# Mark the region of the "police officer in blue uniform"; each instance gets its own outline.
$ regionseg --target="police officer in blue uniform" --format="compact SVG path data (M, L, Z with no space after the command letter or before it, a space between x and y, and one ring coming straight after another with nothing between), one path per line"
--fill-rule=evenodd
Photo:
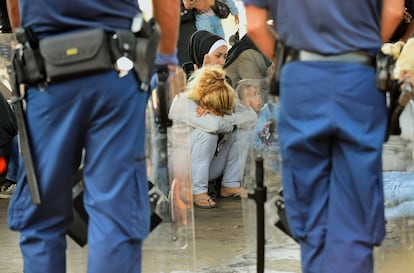
M403 8L403 0L351 0L347 1L337 0L326 1L316 0L244 0L248 22L247 29L251 38L269 58L274 58L274 44L276 37L266 25L268 14L275 20L276 31L286 50L286 61L280 72L280 111L278 128L282 159L282 177L288 221L293 237L300 242L302 270L306 273L373 273L373 248L381 243L385 233L384 207L381 157L387 119L385 96L376 88L374 58L382 43L387 40L401 19ZM275 64L279 57L277 51Z
M39 205L32 204L27 181L23 168L19 170L17 188L9 207L9 228L21 232L20 245L24 262L24 273L66 273L65 253L66 249L65 235L72 222L72 180L81 160L82 149L85 149L84 172L84 203L89 216L88 243L88 273L141 273L141 254L142 244L150 229L150 213L144 144L145 140L145 111L149 94L141 90L137 75L131 71L125 75L112 69L102 72L92 73L42 86L29 85L27 91L26 116L35 168L39 185L41 201ZM40 0L36 1L20 0L20 21L22 26L30 26L39 40L84 30L103 29L108 32L119 30L130 30L134 17L141 12L136 0L115 1L111 0L74 0L70 1ZM179 0L169 1L153 0L153 12L161 30L161 34L155 61L157 65L177 65L176 49L179 21Z

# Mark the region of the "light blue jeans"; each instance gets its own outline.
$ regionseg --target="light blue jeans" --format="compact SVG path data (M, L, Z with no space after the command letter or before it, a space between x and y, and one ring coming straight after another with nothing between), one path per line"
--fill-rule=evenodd
M205 14L200 14L196 15L196 29L199 30L206 30L219 36L225 39L225 36L221 21L221 19L214 15L210 15L203 13Z
M394 220L399 218L408 217L414 217L414 173L402 172L384 172L383 175L384 186L385 206L385 216L387 220Z
M218 145L219 149L217 150L218 135L209 133L195 128L191 134L191 160L192 188L193 194L208 193L208 182L218 178L223 174L222 185L226 187L240 187L241 166L239 162L239 155L238 146L234 144L236 132L228 134Z
M11 147L10 158L7 171L6 179L10 181L15 182L17 181L17 176L19 160L19 156L18 139L18 135L14 136L12 140Z

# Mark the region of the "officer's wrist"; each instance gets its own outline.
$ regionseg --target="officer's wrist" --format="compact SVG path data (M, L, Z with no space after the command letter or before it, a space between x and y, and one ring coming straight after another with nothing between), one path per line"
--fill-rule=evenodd
M177 50L175 50L174 53L170 54L164 54L157 51L156 53L155 64L155 65L159 66L160 65L178 65Z

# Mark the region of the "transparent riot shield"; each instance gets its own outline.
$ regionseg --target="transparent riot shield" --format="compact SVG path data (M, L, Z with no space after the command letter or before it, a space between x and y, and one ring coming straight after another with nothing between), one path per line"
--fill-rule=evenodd
M194 221L192 201L190 173L190 155L188 139L189 131L181 130L178 136L166 116L170 102L176 93L184 91L186 77L182 69L178 69L165 75L166 79L158 79L157 89L153 90L147 109L147 141L146 145L147 155L147 167L149 179L153 185L150 191L150 199L157 219L152 219L152 230L149 236L144 242L142 272L195 272L195 252Z
M396 273L411 272L414 265L414 163L413 159L414 129L413 125L414 119L414 105L411 100L405 108L399 119L399 124L401 128L401 135L391 135L383 147L383 174L385 203L386 233L385 238L381 245L375 250L374 257L376 273L394 272Z
M256 256L256 271L251 272L263 272L263 270L290 271L294 268L300 269L300 260L299 245L289 235L289 231L286 221L284 212L283 193L280 170L281 159L280 156L277 132L278 111L279 105L276 97L272 97L265 100L267 101L258 113L258 120L248 142L246 142L251 144L243 149L247 154L242 182L244 187L248 193L248 198L242 198L243 218L247 248L252 250L251 254ZM259 196L261 191L260 181L262 178L265 189L266 197L264 204L264 219L260 219L260 212L258 211L261 201ZM260 240L264 240L261 244Z

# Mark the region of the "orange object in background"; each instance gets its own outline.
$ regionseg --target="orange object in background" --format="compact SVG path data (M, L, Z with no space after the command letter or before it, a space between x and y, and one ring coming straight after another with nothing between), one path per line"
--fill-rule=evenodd
M6 171L7 167L7 163L4 157L0 157L0 175L4 173Z

